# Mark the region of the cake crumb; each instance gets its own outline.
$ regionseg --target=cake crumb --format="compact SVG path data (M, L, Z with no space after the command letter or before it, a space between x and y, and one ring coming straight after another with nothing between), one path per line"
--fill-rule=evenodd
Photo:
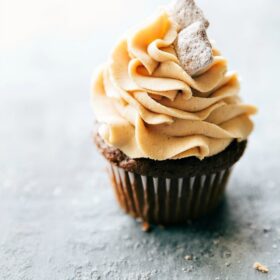
M214 238L213 243L215 246L219 245L220 241L219 239L215 239Z
M193 260L193 256L191 255L187 255L183 258L188 261Z
M257 226L254 224L252 223L248 226L250 226L250 229L255 230L257 229Z
M188 268L187 272L192 272L194 268L192 267L194 266L192 266Z
M150 232L151 231L151 227L149 223L145 222L143 222L142 227L142 231L146 232Z
M263 273L268 273L269 271L269 269L265 266L258 262L255 262L253 267L255 267L253 268Z
M193 272L194 267L192 266L191 266L187 268L182 268L182 271L186 272L190 273L188 272Z
M267 225L263 227L263 231L264 233L268 233L271 232L272 229L271 226Z

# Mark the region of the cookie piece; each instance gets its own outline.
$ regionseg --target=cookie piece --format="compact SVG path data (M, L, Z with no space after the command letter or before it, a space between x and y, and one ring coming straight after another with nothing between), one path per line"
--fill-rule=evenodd
M205 18L203 13L201 9L196 5L194 0L177 0L176 2L171 5L168 9L168 11L173 20L179 25L180 30L181 30L187 27L193 23L197 21L201 21L204 24L205 28L208 28L209 24L208 20Z
M204 24L201 22L195 22L180 32L174 44L177 55L181 65L184 69L189 75L193 76L205 68L212 63L213 59L212 48L211 44L207 36L206 30Z

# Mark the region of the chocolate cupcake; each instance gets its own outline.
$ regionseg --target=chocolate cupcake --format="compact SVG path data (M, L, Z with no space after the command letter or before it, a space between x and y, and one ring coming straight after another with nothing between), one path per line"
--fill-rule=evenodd
M237 73L227 71L227 61L209 41L206 30L209 24L202 12L192 0L179 0L174 5L162 10L142 27L136 29L119 42L113 50L108 63L98 71L94 78L92 92L93 106L98 125L94 139L99 150L108 162L111 179L120 206L129 214L146 222L158 224L166 224L183 223L191 219L195 219L211 212L218 204L223 194L233 166L241 157L246 147L248 137L252 131L253 124L249 117L256 112L255 107L243 104L239 96L239 83Z

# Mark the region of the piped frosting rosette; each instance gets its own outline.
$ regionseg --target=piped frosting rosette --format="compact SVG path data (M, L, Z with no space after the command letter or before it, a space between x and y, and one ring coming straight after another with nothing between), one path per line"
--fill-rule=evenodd
M93 105L97 120L100 125L99 133L106 143L120 150L131 158L148 158L156 160L179 159L194 156L200 159L212 156L221 152L235 139L242 141L246 139L252 131L253 124L249 117L257 111L254 106L242 104L238 94L240 89L237 73L227 72L227 60L221 56L218 50L213 49L213 61L196 76L191 76L182 68L174 47L179 30L178 26L164 10L150 22L129 35L118 43L111 55L109 63L100 69L94 78L93 87Z

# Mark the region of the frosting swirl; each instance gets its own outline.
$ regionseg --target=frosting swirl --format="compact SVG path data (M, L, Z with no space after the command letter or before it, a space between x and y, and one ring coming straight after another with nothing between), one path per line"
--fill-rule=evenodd
M164 10L150 22L137 30L119 42L112 52L109 63L100 69L94 78L93 87L93 106L97 120L100 124L99 133L107 143L119 149L132 158L149 158L155 160L177 159L194 156L200 159L212 156L224 150L235 139L241 141L246 140L253 128L253 124L249 117L256 112L256 107L242 104L238 95L239 91L239 81L236 73L227 71L227 61L220 54L218 50L213 49L213 62L196 77L192 77L181 67L173 45L178 35L178 27Z

